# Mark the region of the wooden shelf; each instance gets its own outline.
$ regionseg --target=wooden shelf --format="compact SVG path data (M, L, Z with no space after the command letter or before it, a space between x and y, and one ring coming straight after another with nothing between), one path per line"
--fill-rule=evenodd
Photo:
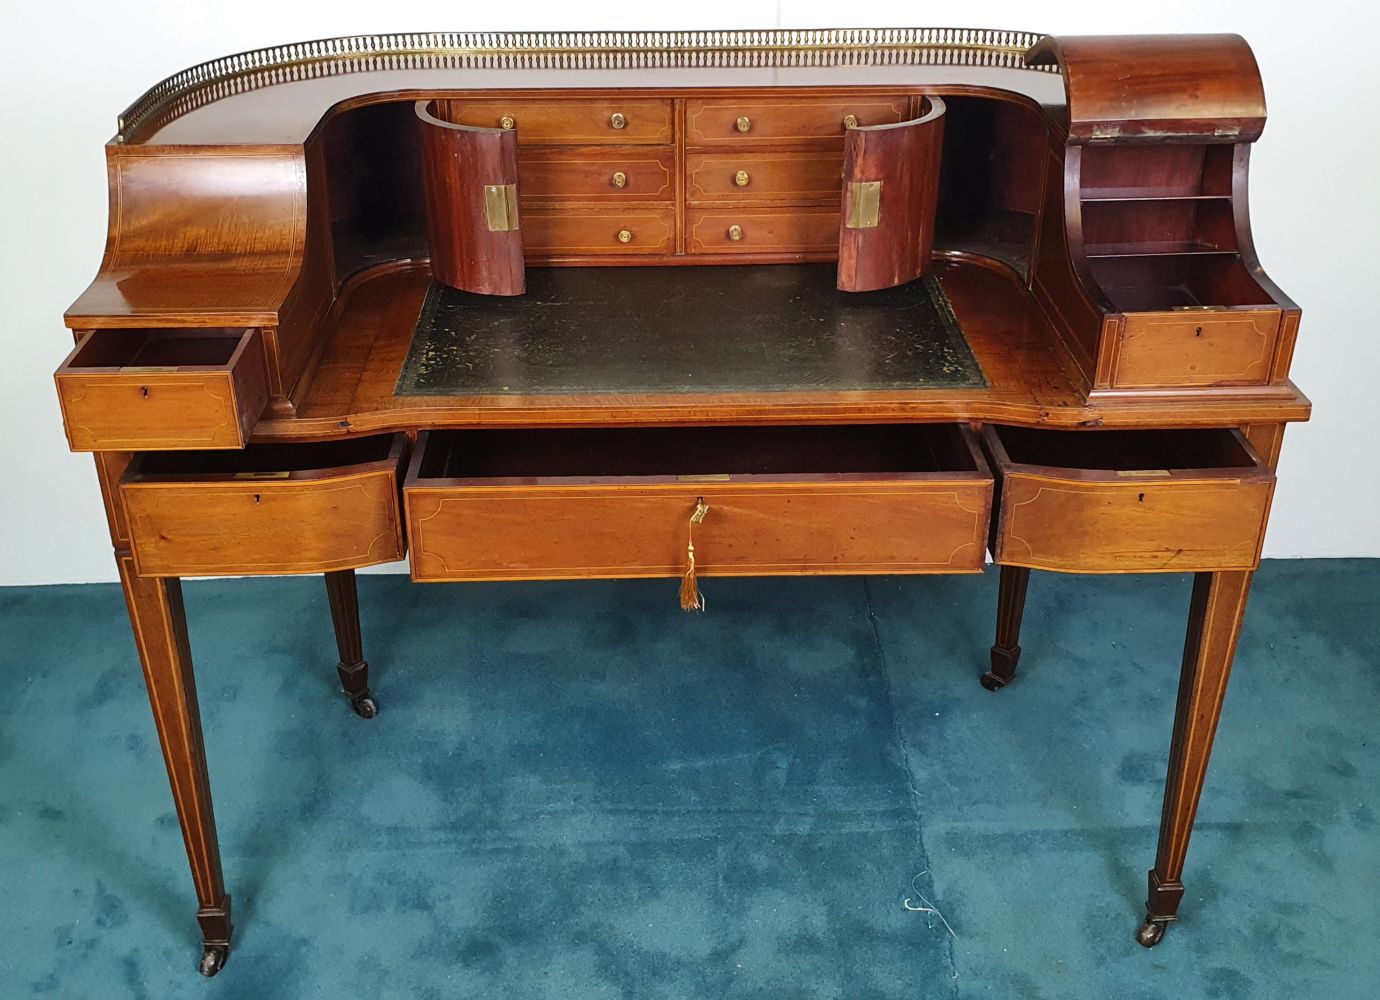
M1085 246L1086 255L1091 258L1198 255L1235 255L1238 251L1234 248L1220 247L1196 241L1165 241L1161 242L1130 242L1095 244Z

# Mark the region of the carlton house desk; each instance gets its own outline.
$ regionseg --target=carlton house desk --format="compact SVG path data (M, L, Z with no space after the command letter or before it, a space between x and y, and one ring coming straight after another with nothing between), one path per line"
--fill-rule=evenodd
M994 642L982 684L993 692L1013 682L1029 572L1195 574L1160 829L1139 942L1154 946L1181 906L1186 851L1269 509L1285 424L1307 419L1311 405L1288 378L1301 311L1263 272L1251 239L1247 190L1249 155L1266 122L1262 82L1251 50L1239 36L1055 37L992 30L862 30L354 36L261 50L203 63L160 82L123 113L107 150L110 206L107 248L95 278L65 315L76 342L54 379L71 448L93 453L117 562L192 872L207 976L227 960L232 934L180 588L183 576L323 574L331 603L345 695L364 720L377 713L361 645L354 570L408 557L415 582L664 577L668 615L704 609L700 580L720 575L981 573L990 551L1000 577Z

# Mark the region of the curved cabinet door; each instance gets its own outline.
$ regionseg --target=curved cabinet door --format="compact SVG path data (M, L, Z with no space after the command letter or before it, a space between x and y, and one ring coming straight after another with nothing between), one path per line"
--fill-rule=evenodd
M521 295L525 290L525 269L517 197L517 137L514 129L471 127L447 120L462 102L418 101L415 106L419 129L432 274L437 281L462 290L491 295Z
M901 285L927 274L933 242L945 108L943 100L926 96L923 115L913 120L889 125L851 127L846 131L843 176L842 222L839 238L838 289L845 291L868 291Z

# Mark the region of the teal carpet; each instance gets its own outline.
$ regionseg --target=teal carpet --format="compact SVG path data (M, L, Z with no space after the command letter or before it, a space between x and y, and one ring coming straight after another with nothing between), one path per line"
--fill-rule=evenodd
M1152 952L1133 942L1153 853L1189 586L1187 577L1032 578L1019 682L995 695L978 686L993 623L996 577L706 580L707 616L679 613L674 581L418 587L399 577L361 578L361 604L380 717L363 722L335 692L333 639L320 579L198 582L185 587L227 880L234 898L237 944L221 976L202 981L191 883L118 587L0 589L0 996L98 998L840 998L1374 998L1380 991L1380 803L1380 561L1268 562L1258 577L1185 877L1183 919Z

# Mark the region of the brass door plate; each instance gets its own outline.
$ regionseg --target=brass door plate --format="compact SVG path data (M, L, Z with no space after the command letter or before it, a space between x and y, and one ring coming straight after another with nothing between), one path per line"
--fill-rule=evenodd
M848 186L848 215L845 227L852 229L863 229L876 228L879 224L880 195L882 187L882 181L870 181L866 182L851 182Z
M484 202L488 231L493 232L507 232L519 230L519 223L516 184L486 185L484 189Z

